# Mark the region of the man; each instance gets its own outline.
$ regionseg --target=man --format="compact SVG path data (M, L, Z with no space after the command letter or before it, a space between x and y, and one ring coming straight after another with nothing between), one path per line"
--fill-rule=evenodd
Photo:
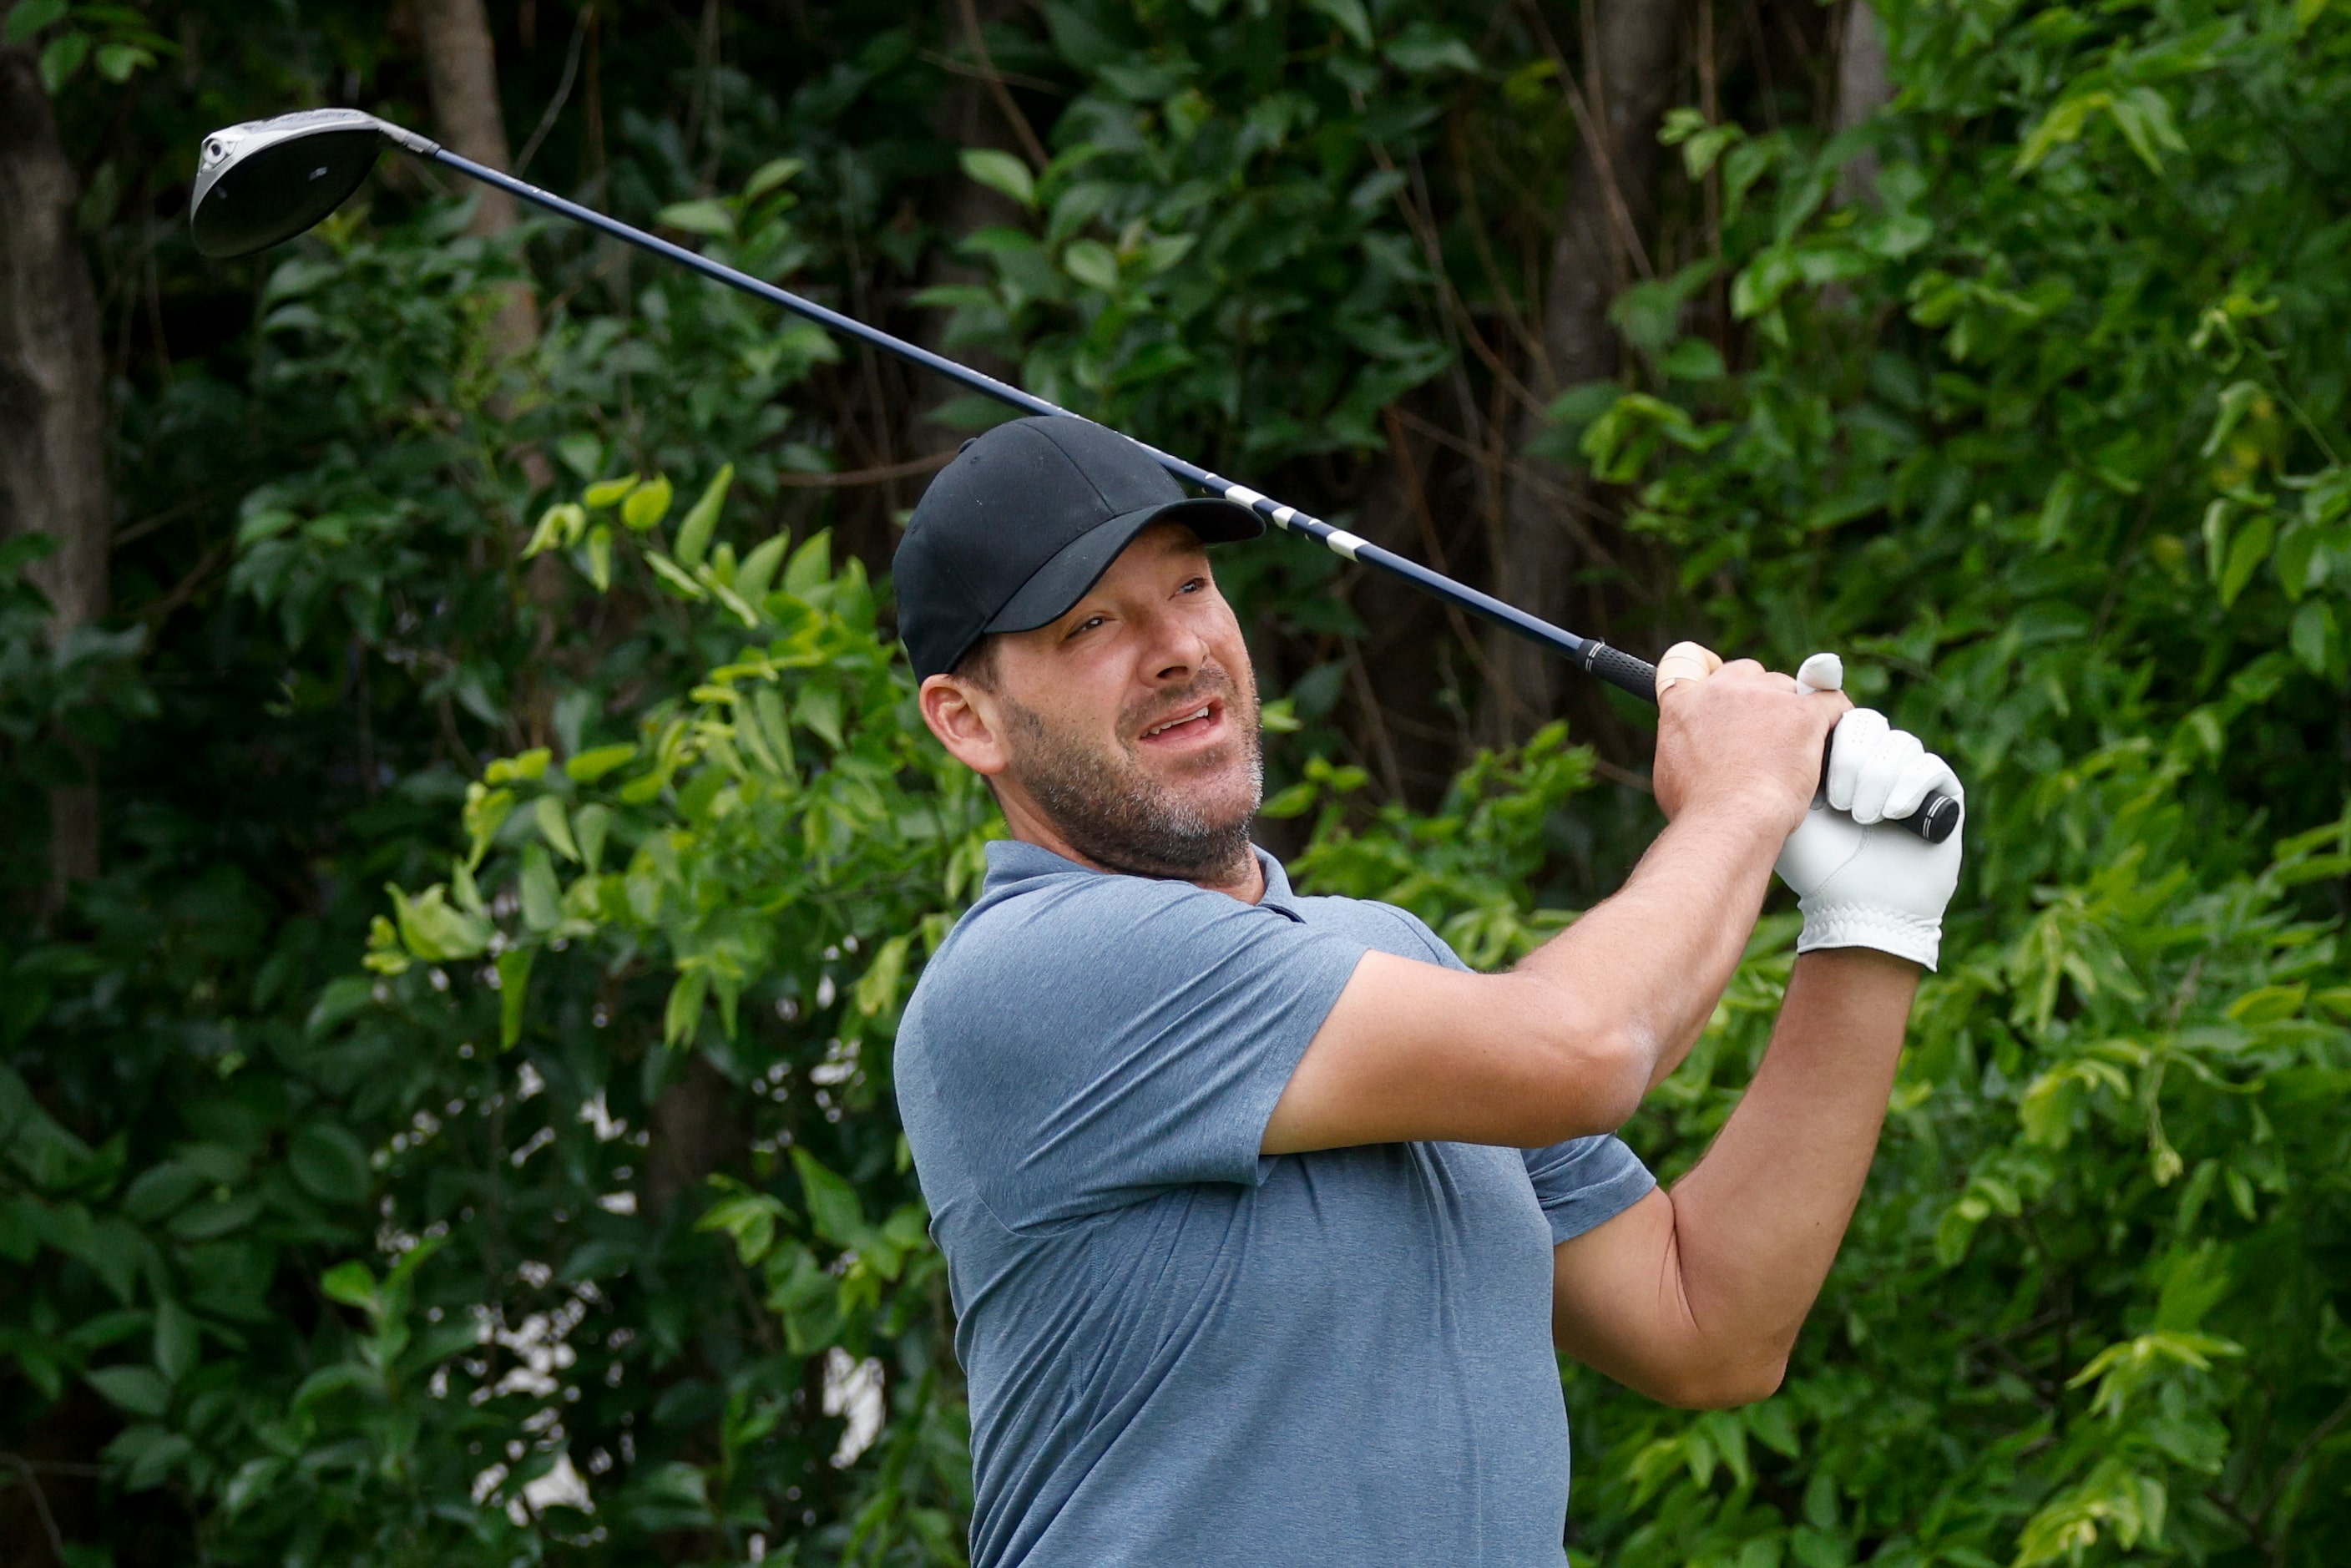
M1655 790L1670 821L1623 889L1507 975L1474 975L1417 919L1377 903L1300 897L1247 833L1260 794L1257 691L1238 623L1215 588L1205 544L1255 536L1256 515L1225 501L1190 499L1124 437L1073 419L1005 424L967 446L917 507L895 562L902 622L932 732L990 784L1008 822L980 897L932 960L904 1015L895 1061L902 1114L950 1274L975 1427L974 1564L1562 1564L1570 1452L1554 1346L1643 1392L1679 1406L1729 1406L1771 1394L1849 1218L1871 1156L1919 967L1931 965L1959 852L1876 824L1959 784L1938 758L1842 697L1683 645L1664 664ZM1667 1193L1612 1134L1693 1044L1742 954L1776 861L1803 899L1805 935L1770 1051L1742 1103L1700 1165ZM1812 807L1832 728L1829 803Z

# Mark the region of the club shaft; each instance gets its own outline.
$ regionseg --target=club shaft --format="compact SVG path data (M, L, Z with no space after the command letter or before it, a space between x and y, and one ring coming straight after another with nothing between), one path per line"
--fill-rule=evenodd
M653 254L850 338L926 368L946 379L1036 416L1082 418L1045 399L700 254L441 148L431 159L530 203ZM1587 650L1595 644L1586 639L1201 467L1137 442L1171 474L1195 486L1251 507L1275 525L1314 539L1350 559L1387 571L1588 667Z
M1637 698L1656 704L1655 666L1594 639L1583 637L1402 556L1198 466L1138 442L1171 476L1251 508L1276 526L1315 540L1347 559L1384 571L1468 612L1537 643ZM841 335L914 363L1034 416L1083 417L1024 390L691 250L438 146L423 155L492 187L759 298ZM1933 796L1906 825L1936 841L1947 837L1957 818L1956 804Z

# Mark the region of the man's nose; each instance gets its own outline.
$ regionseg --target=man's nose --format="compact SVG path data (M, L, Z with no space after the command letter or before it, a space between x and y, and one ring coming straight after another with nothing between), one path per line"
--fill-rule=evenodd
M1152 620L1145 666L1155 683L1176 684L1190 679L1207 660L1210 653L1206 640L1186 618L1160 614Z

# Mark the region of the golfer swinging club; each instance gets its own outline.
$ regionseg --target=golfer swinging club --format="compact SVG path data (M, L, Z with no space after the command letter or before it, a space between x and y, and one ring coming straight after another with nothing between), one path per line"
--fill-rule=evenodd
M949 1272L973 1413L976 1568L1200 1564L1562 1565L1571 1450L1553 1347L1660 1401L1726 1406L1772 1394L1851 1215L1872 1155L1920 966L1931 967L1961 853L1886 825L1958 782L1944 761L1839 695L1683 643L1662 662L1655 793L1670 821L1620 891L1505 975L1474 974L1417 918L1378 902L1300 896L1248 832L1261 793L1258 692L1237 620L1216 587L1206 546L1259 534L1259 517L1231 501L1192 498L1126 438L1076 418L1025 418L971 442L923 497L895 559L901 620L929 728L994 789L1013 837L991 845L984 891L931 961L905 1012L895 1061L901 1113ZM1766 1058L1700 1165L1666 1191L1613 1133L1693 1045L1740 958L1775 864L1804 911L1798 957ZM1824 805L1813 803L1833 729Z

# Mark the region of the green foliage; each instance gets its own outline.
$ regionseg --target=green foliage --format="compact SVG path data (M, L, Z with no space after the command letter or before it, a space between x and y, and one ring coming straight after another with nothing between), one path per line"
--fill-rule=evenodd
M0 555L0 808L16 823L99 758L110 869L52 915L37 846L8 839L0 1071L0 1421L24 1433L98 1432L89 1561L436 1563L959 1561L969 1455L943 1279L891 1111L889 1043L908 987L979 875L988 800L925 738L871 566L912 491L829 486L896 460L883 411L914 393L757 304L551 230L469 238L465 207L389 174L312 239L238 269L194 262L171 191L202 129L286 102L360 99L423 124L377 16L176 3L145 12L20 0L5 26L40 48L71 141L94 149L82 216L120 319L169 319L183 357L120 329L117 624L49 643L24 542ZM2341 204L2351 22L2325 5L2009 6L1888 5L1899 98L1869 127L1825 142L1770 94L1743 125L1680 108L1666 122L1692 212L1711 183L1720 233L1616 299L1626 376L1559 397L1546 449L1622 491L1728 649L1846 652L1857 690L1949 751L1970 783L1971 860L1853 1235L1780 1396L1740 1412L1668 1413L1573 1369L1579 1562L1728 1564L2328 1563L2341 1555L2351 1343L2339 1315L2346 1058L2344 591L2351 578ZM1390 410L1486 396L1496 314L1531 307L1493 201L1552 211L1574 132L1560 66L1518 16L1428 0L1120 6L1081 0L985 30L1050 157L956 146L935 129L962 36L906 7L826 8L806 32L731 7L719 57L693 52L694 18L598 16L611 116L557 115L538 177L746 267L1011 362L1033 388L1338 510ZM1270 816L1305 834L1301 884L1412 907L1478 964L1504 964L1572 917L1551 889L1615 823L1562 732L1469 764L1430 811L1378 800L1323 727L1347 667L1321 662L1280 703ZM1629 1134L1667 1176L1687 1166L1737 1101L1788 974L1791 919L1771 914L1700 1047ZM1257 632L1317 648L1364 632L1331 561L1272 542L1224 561ZM538 284L542 339L501 361L484 329L521 278ZM554 101L560 50L509 54L539 98ZM1869 200L1835 195L1862 152L1879 161Z
M1734 378L1677 374L1675 316L1644 347L1647 384L1586 424L1581 442L1596 472L1641 486L1641 524L1672 545L1733 647L1861 652L1860 691L1946 748L1970 784L1971 857L1942 972L1924 992L1876 1178L1784 1395L1740 1414L1670 1417L1580 1378L1573 1397L1606 1479L1581 1493L1593 1548L1612 1563L2074 1563L2131 1558L2320 1563L2339 1554L2344 1339L2331 1285L2349 1009L2339 983L2347 833L2338 737L2347 674L2337 627L2350 551L2339 340L2351 306L2321 169L2340 156L2346 30L2310 11L2189 5L2126 12L1889 6L1902 96L1876 127L1831 143L1675 120L1691 175L1720 179L1731 307L1752 325L1751 359ZM1785 957L1764 944L1707 1040L1635 1134L1672 1166L1698 1154L1759 1051ZM1872 203L1832 206L1837 172L1866 146L1883 160Z
M957 246L988 272L988 282L936 285L922 298L954 309L946 341L989 348L1019 359L1023 384L1048 398L1167 442L1228 439L1252 468L1304 451L1378 447L1378 411L1436 374L1449 356L1417 308L1431 278L1427 256L1391 202L1460 77L1482 68L1463 37L1487 26L1476 8L1426 5L1374 31L1362 5L1135 7L1105 0L1073 0L1049 12L1056 48L1087 80L1054 124L1055 156L1040 171L999 152L966 150L962 172L1024 208L1020 222L980 227ZM980 425L1004 416L971 398L952 412Z

